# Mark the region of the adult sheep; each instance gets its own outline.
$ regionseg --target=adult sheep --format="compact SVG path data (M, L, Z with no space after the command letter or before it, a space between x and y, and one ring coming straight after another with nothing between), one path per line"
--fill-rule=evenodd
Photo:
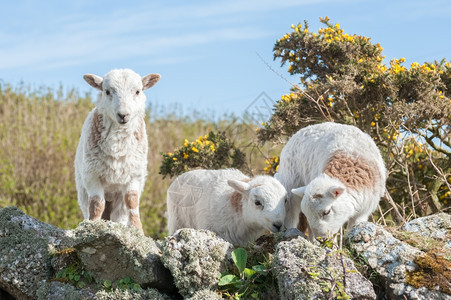
M252 242L267 231L278 232L282 230L283 223L285 216L285 209L286 191L279 181L269 176L262 175L250 178L239 171L234 169L225 169L223 170L198 170L190 171L179 176L175 180L170 186L167 193L168 227L170 235L181 228L207 229L217 233L221 237L233 244L237 245L246 246L248 242Z
M348 222L348 228L359 222L366 221L371 213L377 208L378 203L385 192L386 170L379 150L370 136L353 126L333 123L329 122L310 126L302 129L292 136L282 150L278 172L276 176L290 193L288 200L285 224L286 228L295 227L298 223L301 210L306 217L311 238L336 233L344 223Z
M75 173L79 204L85 219L96 220L101 218L133 226L142 231L142 226L139 215L139 201L147 173L147 157L148 147L145 120L144 122L146 97L143 92L157 83L160 78L159 74L152 74L142 77L128 69L116 69L107 73L103 78L92 74L87 74L83 76L87 83L100 91L95 107L89 114L83 125L75 159Z

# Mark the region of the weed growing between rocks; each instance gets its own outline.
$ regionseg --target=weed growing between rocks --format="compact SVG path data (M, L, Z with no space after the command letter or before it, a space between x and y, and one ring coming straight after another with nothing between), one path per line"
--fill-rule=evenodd
M275 292L277 296L276 288L276 282L271 273L271 261L267 259L260 263L254 264L248 264L248 253L244 248L237 248L232 253L232 258L236 267L237 268L230 273L225 273L221 274L218 284L220 293L230 299L270 299L272 296L268 293ZM245 267L248 265L251 267Z

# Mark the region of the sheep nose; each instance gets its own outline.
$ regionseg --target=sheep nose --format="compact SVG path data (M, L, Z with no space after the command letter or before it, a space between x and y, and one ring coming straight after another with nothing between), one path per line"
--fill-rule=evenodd
M119 123L124 124L126 124L129 120L129 114L123 114L119 113L117 114L118 116Z
M282 223L280 222L276 222L278 223L273 223L273 225L277 230L279 233L282 226Z

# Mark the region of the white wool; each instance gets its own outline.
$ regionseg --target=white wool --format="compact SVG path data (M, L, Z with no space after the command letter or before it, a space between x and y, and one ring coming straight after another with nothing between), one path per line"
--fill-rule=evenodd
M311 233L315 236L323 236L336 233L343 224L348 222L348 228L359 222L366 221L371 213L376 209L378 203L385 192L386 170L379 150L370 136L353 126L333 123L324 123L309 126L300 130L293 135L282 150L278 172L275 176L285 187L289 192L285 222L287 228L296 227L299 221L299 214L301 210L306 215ZM359 175L352 175L348 183L335 177L348 176L339 172L346 172L338 168L338 176L332 176L324 173L332 159L337 153L353 162L361 162L366 166L371 166L372 173L371 180L361 180L361 184L352 184L353 179L360 180Z
M223 170L194 170L178 176L169 188L167 193L168 227L170 235L181 228L207 229L217 233L221 237L234 244L244 246L253 241L268 231L277 232L281 230L285 216L285 209L286 191L280 182L269 176L263 175L249 178L238 170L231 169Z
M90 216L90 204L96 197L100 198L99 205L102 205L111 212L109 218L113 221L129 225L140 226L139 215L139 207L126 207L125 198L128 193L138 195L138 204L147 173L147 158L148 148L144 117L146 97L143 90L151 87L160 79L160 75L153 74L143 77L128 69L116 69L107 73L103 78L92 74L85 75L84 79L93 87L100 91L95 107L89 114L83 125L81 135L76 154L75 163L76 184L78 193L78 201L85 219L96 219L100 216Z

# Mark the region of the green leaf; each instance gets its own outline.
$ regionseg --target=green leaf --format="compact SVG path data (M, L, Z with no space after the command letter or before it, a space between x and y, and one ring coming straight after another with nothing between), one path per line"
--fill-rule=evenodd
M247 254L244 248L236 248L232 253L232 258L239 271L240 275L242 274L246 266L247 258Z
M254 265L256 266L252 266L252 270L254 270L256 272L266 272L267 270L265 266L261 265Z
M140 285L136 283L134 285L133 283L133 288L131 288L135 291L140 291L142 289Z
M219 279L218 286L223 286L236 283L238 281L238 277L234 275L230 274L223 276Z
M249 279L250 278L257 273L255 272L257 271L247 268L244 269L244 274L245 278Z
M104 285L106 288L110 288L112 286L112 282L110 280L106 280L104 281Z
M123 278L123 283L127 284L131 282L131 278L129 276L125 276L127 277Z
M80 288L84 288L85 286L85 282L81 281L77 283L77 287Z

